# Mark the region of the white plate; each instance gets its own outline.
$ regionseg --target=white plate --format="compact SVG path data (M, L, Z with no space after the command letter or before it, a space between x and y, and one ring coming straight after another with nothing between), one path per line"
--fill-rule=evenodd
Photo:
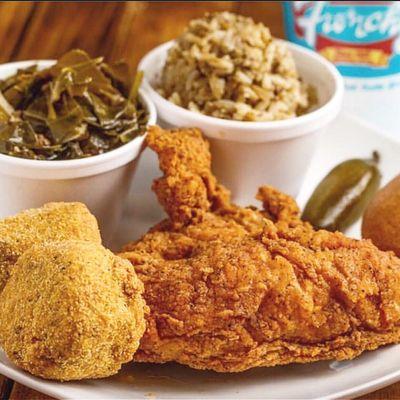
M38 379L14 367L0 351L0 373L9 377L20 383L57 398L78 399L257 399L326 399L351 398L380 388L400 380L400 345L385 347L373 352L369 352L352 361L344 362L321 362L304 365L293 365L271 368L260 368L237 374L222 374L194 370L174 364L157 365L143 364L132 364L125 366L119 374L111 378L70 383L57 383ZM369 157L373 150L378 150L382 156L381 167L384 183L400 172L400 144L383 137L374 129L362 122L342 114L337 121L331 125L314 159L303 190L299 197L301 205L319 181L331 168L343 160L355 157ZM140 161L131 198L126 210L116 241L118 245L137 238L164 216L158 204L155 197L149 189L153 178L159 175L155 156L147 150ZM354 227L349 234L359 237L359 227Z

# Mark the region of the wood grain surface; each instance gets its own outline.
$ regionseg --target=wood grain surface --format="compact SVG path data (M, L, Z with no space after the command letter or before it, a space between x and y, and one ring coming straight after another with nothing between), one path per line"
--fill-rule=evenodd
M94 56L104 56L110 61L123 58L135 68L142 56L154 47L179 35L190 19L201 16L207 11L228 10L250 16L268 25L275 36L283 38L284 34L281 6L278 2L255 2L165 2L161 3L139 2L88 2L84 3L74 2L0 2L0 62L34 59L55 59L71 48L82 48ZM0 376L0 400L43 400L51 398ZM400 383L362 397L363 400L400 400Z
M94 56L104 55L108 60L126 59L132 66L136 66L141 57L156 45L176 37L183 29L189 20L202 15L207 11L229 10L249 15L268 24L276 36L283 37L283 27L281 15L281 5L276 3L212 2L188 2L184 4L177 2L149 3L145 2L127 2L117 3L111 2L61 3L0 2L0 61L57 58L71 48L82 48Z

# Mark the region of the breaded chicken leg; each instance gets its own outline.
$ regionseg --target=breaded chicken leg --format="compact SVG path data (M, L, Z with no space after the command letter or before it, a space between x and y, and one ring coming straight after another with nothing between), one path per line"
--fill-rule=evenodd
M150 309L146 331L135 359L139 361L160 363L174 361L196 368L227 372L236 372L259 366L270 366L330 359L345 360L385 344L400 342L400 260L391 253L379 251L371 242L350 239L341 234L315 230L299 219L299 209L291 198L270 187L260 188L257 198L263 203L263 210L239 207L231 204L228 191L218 184L211 172L211 162L208 144L197 129L164 131L152 127L147 139L148 145L157 152L164 175L152 185L169 218L156 226L140 240L126 246L121 255L130 260L145 287L145 300Z

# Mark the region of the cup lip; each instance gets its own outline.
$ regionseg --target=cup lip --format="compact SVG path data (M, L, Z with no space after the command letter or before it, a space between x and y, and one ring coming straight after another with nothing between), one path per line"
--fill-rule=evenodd
M80 159L64 160L34 160L6 155L7 154L0 154L0 166L7 166L7 169L13 176L12 169L14 167L21 170L26 169L45 172L46 171L55 171L66 172L70 179L72 171L75 171L76 177L92 175L100 172L92 172L86 171L83 169L98 170L105 172L114 169L127 163L136 157L139 153L141 145L147 133L146 131L144 134L136 137L129 142L117 148L101 154ZM0 64L0 79L2 79L3 70L9 69L15 71L21 68L25 68L36 64L40 67L45 68L55 64L57 60L29 60ZM157 118L157 113L156 108L149 95L143 88L139 88L139 97L148 112L148 122L146 126L155 125ZM122 160L125 162L118 162L118 159ZM130 152L130 157L126 157ZM103 167L99 166L104 163ZM19 175L16 171L15 175Z
M154 64L154 58L159 55L168 51L174 44L176 40L171 40L156 47L146 54L140 61L138 65L138 70L144 70L143 87L150 95L157 107L162 107L171 111L171 113L179 114L183 120L192 122L194 126L230 129L241 131L242 136L244 131L251 135L262 131L269 134L274 133L279 133L280 137L270 137L270 140L286 139L305 134L304 127L312 125L317 122L318 127L324 126L329 122L335 118L339 111L341 105L344 92L344 79L334 65L316 52L299 45L280 39L275 39L281 42L284 42L290 51L294 51L305 56L314 63L325 69L331 77L334 84L334 88L330 97L324 104L313 110L303 115L293 118L274 121L240 121L224 119L201 114L176 105L163 97L153 88L146 75L149 65ZM222 137L217 134L205 132L209 136L220 138ZM234 137L234 140L245 141L254 141L250 138L242 140L238 137ZM236 136L233 131L231 136ZM162 113L158 108L159 114ZM285 135L283 131L287 131Z

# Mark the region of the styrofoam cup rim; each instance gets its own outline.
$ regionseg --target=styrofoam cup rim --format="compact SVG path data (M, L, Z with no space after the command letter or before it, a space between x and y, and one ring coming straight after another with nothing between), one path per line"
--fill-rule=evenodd
M145 134L135 138L131 141L117 148L105 153L81 159L65 160L35 160L27 159L0 154L0 168L2 173L35 179L67 179L92 175L105 172L119 167L132 161L139 155ZM27 67L31 65L36 64L40 67L46 68L54 64L56 60L28 60L30 61L13 62L0 65L0 79L4 78L10 73L14 73L18 69ZM139 98L143 103L149 115L148 121L148 125L154 125L157 120L157 115L156 108L149 95L142 87L139 91Z
M340 110L344 92L344 80L335 66L316 52L287 41L283 41L291 52L300 54L319 67L324 73L329 75L333 82L333 88L330 97L326 103L304 115L294 118L276 121L257 122L237 121L218 118L194 112L176 105L164 98L153 88L146 75L146 71L153 65L156 58L165 53L173 46L174 41L169 41L155 48L145 55L138 65L138 69L144 71L143 87L155 104L160 118L166 115L173 115L182 122L181 126L197 126L204 130L205 135L219 139L243 142L261 142L283 140L310 133L325 126L335 118ZM223 136L217 132L219 128L224 131ZM212 128L209 132L207 128ZM161 69L162 65L157 67Z

